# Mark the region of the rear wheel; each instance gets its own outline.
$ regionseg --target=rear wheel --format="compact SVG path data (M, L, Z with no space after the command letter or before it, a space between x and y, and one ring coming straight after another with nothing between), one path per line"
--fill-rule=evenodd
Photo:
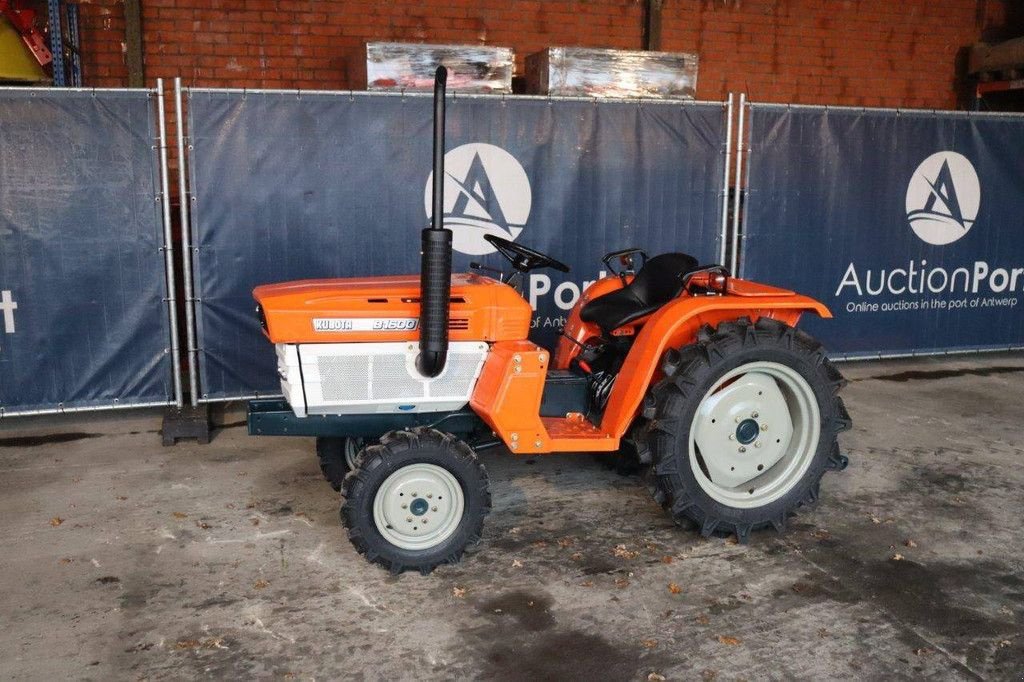
M633 476L642 474L651 463L650 454L643 439L644 431L640 428L635 426L627 436L622 439L618 452L598 454L598 459L604 466L616 472L621 476Z
M338 491L347 472L354 468L356 459L365 444L364 439L348 437L317 437L316 442L316 449L321 471L334 490Z
M385 435L379 444L364 448L355 468L345 478L342 485L343 500L341 518L356 549L372 562L378 563L396 573L411 569L427 574L441 563L457 563L466 548L480 540L484 518L491 507L487 474L471 448L453 436L428 428L419 428L409 431L397 431Z
M838 391L846 382L810 336L772 319L762 318L755 325L745 319L702 330L696 343L669 353L665 365L666 377L652 391L653 419L648 426L658 497L678 521L695 521L703 534L734 533L745 543L751 531L769 525L781 530L795 508L817 501L821 477L827 470L846 468L846 458L839 454L837 434L851 425Z

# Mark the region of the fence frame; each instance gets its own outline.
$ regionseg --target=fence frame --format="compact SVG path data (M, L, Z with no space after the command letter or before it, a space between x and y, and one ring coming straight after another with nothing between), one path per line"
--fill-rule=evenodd
M174 95L178 165L179 208L182 252L182 262L184 301L186 318L186 327L189 388L190 405L195 408L198 404L199 389L198 378L198 358L193 271L192 225L190 219L190 203L195 200L187 181L187 164L191 157L186 152L185 120L182 102L182 84L180 76L174 80ZM192 146L189 141L186 148L191 152Z
M918 108L876 107L757 102L746 100L746 106L750 112L747 151L747 167L742 192L745 199L750 191L750 157L755 146L753 136L753 115L755 110L805 110L826 112L835 111L856 113L861 112L923 115L929 115L939 118L960 118L964 119L979 118L1019 118L1024 125L1024 112L986 112L970 110L949 110ZM1024 349L1024 345L1010 345L991 347L967 347L901 352L870 351L846 353L828 353L831 360L840 362L951 356L1020 351ZM747 252L743 245L747 237L749 201L741 201L743 215L740 225L735 225L732 236L734 243L738 243L738 255L744 256ZM740 258L733 272L741 278L745 275L746 259ZM738 148L742 149L742 132L737 139ZM736 202L740 201L741 192L736 190ZM738 211L739 205L734 203L734 211ZM739 116L743 115L742 103ZM734 248L734 259L737 252Z
M601 104L632 104L639 107L652 106L718 106L722 108L725 119L726 137L721 146L721 153L724 157L724 168L722 176L720 229L715 238L719 241L718 251L723 257L729 235L728 214L730 199L728 180L732 155L732 123L735 106L732 92L723 100L620 98L611 99L576 96L520 95L465 93L453 92L448 95L453 101L468 100L567 102ZM194 210L185 209L182 200L182 243L186 306L190 339L187 354L190 364L189 383L192 405L210 404L280 397L281 393L257 393L211 398L204 396L201 379L198 375L198 361L202 350L198 330L198 315L194 304L202 301L194 293L194 259L198 251ZM191 169L191 155L194 149L190 132L183 117L180 98L182 92L188 100L194 94L238 94L244 97L251 95L294 95L298 100L307 97L347 97L351 102L359 97L432 98L431 92L337 90L267 89L212 87L181 87L179 79L175 79L176 97L176 112L179 123L179 150L185 151ZM182 197L188 196L189 208L196 203L196 188L192 186L193 174L181 175L186 163L179 160L179 192Z
M748 255L745 245L748 236L751 184L751 157L756 147L753 124L755 110L797 110L861 112L926 115L945 118L1024 118L1020 112L987 112L927 109L820 105L758 102L747 99L746 93L729 93L725 101L679 100L660 100L636 98L608 100L586 97L452 93L453 100L472 99L633 104L639 106L721 105L725 118L724 161L718 241L719 262L724 263L728 257L731 271L741 277L745 275ZM241 395L213 398L203 397L198 365L201 352L197 319L194 270L197 252L194 213L197 189L192 187L189 166L193 149L184 113L183 98L196 93L255 95L293 95L299 99L306 97L371 97L430 98L430 92L222 88L187 88L177 76L173 83L180 221L182 282L186 340L184 355L188 363L188 390L191 406L278 396L279 393ZM159 78L152 89L64 87L37 88L35 92L88 93L121 92L146 93L155 103L156 137L152 146L158 157L159 178L155 200L161 204L165 290L174 394L171 400L128 404L115 401L104 405L64 407L63 402L52 408L11 411L0 407L0 418L141 408L184 406L184 396L181 333L179 328L175 254L169 188L168 139L164 79ZM833 355L836 361L872 360L961 355L1024 350L1024 344L993 347L969 347L903 352L868 351ZM0 86L0 92L14 89L23 92L22 88Z
M109 410L141 409L159 407L183 407L183 398L180 374L179 333L177 322L174 276L174 255L167 179L168 175L163 79L157 78L153 88L123 88L59 87L55 86L32 88L28 96L38 93L72 93L100 95L104 93L146 93L148 98L155 101L155 120L156 136L150 148L157 153L159 167L159 182L154 200L161 203L163 236L163 243L159 249L164 255L164 282L169 334L167 351L171 356L174 391L173 399L165 401L155 401L136 403L120 403L116 397L111 404L67 407L62 402L51 408L20 410L10 410L0 407L0 420L25 416L36 416ZM25 94L26 88L17 86L0 86L0 92L11 91Z

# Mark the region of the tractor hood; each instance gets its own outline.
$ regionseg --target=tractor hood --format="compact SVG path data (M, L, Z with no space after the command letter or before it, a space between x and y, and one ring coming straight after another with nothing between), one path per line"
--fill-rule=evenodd
M420 279L418 275L356 278L305 280L258 286L253 291L264 332L273 343L330 343L414 341L419 340ZM488 277L467 273L451 275L449 329L451 340L498 341L526 339L532 315L530 305L511 287Z

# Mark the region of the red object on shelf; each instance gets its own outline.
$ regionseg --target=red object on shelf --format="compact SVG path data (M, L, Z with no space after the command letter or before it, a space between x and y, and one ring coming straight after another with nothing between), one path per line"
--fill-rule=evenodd
M17 6L17 0L0 0L0 14L7 18L15 29L40 65L45 67L52 63L52 54L47 46L45 36L35 27L36 11L32 9Z
M976 96L980 98L984 95L999 92L1024 89L1024 79L1017 79L1015 80L1008 80L984 82L978 83L976 87Z

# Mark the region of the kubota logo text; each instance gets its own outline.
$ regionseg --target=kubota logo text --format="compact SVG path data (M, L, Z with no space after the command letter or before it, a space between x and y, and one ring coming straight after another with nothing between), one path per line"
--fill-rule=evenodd
M500 147L483 143L470 143L455 148L445 154L444 225L453 232L453 249L468 255L484 255L496 251L483 237L489 233L512 241L522 232L531 211L532 195L528 177L521 164L508 152ZM429 219L431 214L432 172L427 180L424 197L425 207Z
M419 321L415 318L314 318L312 322L314 332L338 332L385 331L409 331L417 329Z
M906 214L911 227L919 238L932 245L946 245L964 237L971 228L978 214L980 202L980 186L978 176L971 162L964 156L955 152L946 151L932 154L919 165L909 183L906 195Z

